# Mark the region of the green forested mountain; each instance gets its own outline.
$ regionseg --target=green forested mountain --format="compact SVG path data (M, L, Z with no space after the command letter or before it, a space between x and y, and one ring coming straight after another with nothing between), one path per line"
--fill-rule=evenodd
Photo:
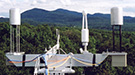
M68 27L58 27L60 26L54 27L53 25L49 26L46 24L34 26L26 23L25 23L21 25L21 51L23 51L27 53L44 53L45 46L47 48L48 48L50 44L52 46L56 44L56 36L55 32L56 28L60 30L61 37L60 40L60 47L68 53L69 52L76 53L80 53L79 50L80 46L81 48L81 43L80 38L81 40L81 35L80 28ZM112 67L111 64L111 60L109 56L99 67L80 68L75 67L76 73L74 74L67 74L70 75L82 75L80 74L84 71L86 72L87 70L87 74L98 75L134 75L135 73L135 54L134 56L135 48L135 42L134 35L135 37L135 32L127 31L123 31L122 37L123 35L122 42L122 50L128 53L128 66L126 67ZM28 68L20 67L18 68L14 66L6 66L6 64L5 59L6 61L5 53L9 51L9 46L10 42L9 38L10 34L9 35L10 28L8 23L4 22L2 23L1 21L0 26L0 68L0 75L33 75L34 69L32 68ZM93 53L100 53L107 50L112 51L112 38L111 31L105 30L90 29L89 34L90 35L89 39L90 41L88 47L88 51L92 52ZM116 50L114 51L119 51L119 39L117 35L115 44L116 46Z
M62 9L58 9L53 11L49 11L37 8L36 8L29 10L22 13L22 16L23 22L27 22L33 25L37 25L43 23L48 23L50 25L55 24L55 26L62 26L77 27L81 27L82 15L83 14L78 12ZM89 14L87 15L88 19L89 28L100 29L105 29L109 30L111 29L110 20L110 14L94 13L96 14ZM134 26L135 28L135 19L134 17L124 16L124 21L123 30L130 31L135 31Z
M44 23L49 25L58 26L74 27L81 27L82 15L82 13L77 12L63 9L59 9L52 11L48 11L43 9L35 8L34 9L28 10L22 13L21 15L22 19L22 23L28 23L35 26L38 25L44 24ZM102 29L111 30L110 19L110 14L94 13L96 14L88 14L88 20L89 28L98 29ZM123 30L128 31L135 31L135 17L124 16L124 21ZM8 22L8 18L0 18L0 22Z

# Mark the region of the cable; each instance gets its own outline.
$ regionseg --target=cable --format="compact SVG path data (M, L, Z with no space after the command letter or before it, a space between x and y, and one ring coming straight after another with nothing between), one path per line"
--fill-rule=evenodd
M90 61L78 58L74 57L72 57L73 59L79 62L84 64L85 63L86 65L89 64L90 66ZM91 64L92 65L100 65L103 61L99 62L95 64L92 64L92 61ZM85 62L87 62L89 63L87 63Z
M67 56L69 57L61 64L57 66L49 67L50 68L57 68L63 65L67 62L70 57L71 59L71 56Z
M60 49L63 53L67 54L61 47Z
M88 60L80 59L80 58L72 57L72 58L78 62L89 66L92 66L92 65L100 65L103 61L99 62L95 64L92 64L92 62L88 61ZM32 59L32 60L27 60L28 61L10 60L9 63L24 63L25 62L25 63L29 63L29 62L36 61L37 58L43 55L45 55L45 54L41 54L38 56ZM59 60L53 63L48 65L49 66L56 64L63 61L66 61L66 62L63 62L66 63L68 58L69 59L69 57L71 58L71 56L69 56L61 60ZM59 66L62 66L63 64L62 65L54 66L54 67L59 67ZM59 55L59 56L63 56L63 55ZM49 67L49 68L52 68L52 67ZM49 61L47 61L48 63ZM64 56L66 56L64 55Z
M34 61L36 61L37 58L45 54L40 54L40 55L36 57L31 60L22 61L18 60L8 60L10 64L11 63L24 63L22 62L28 63ZM66 55L57 55L60 56L68 56ZM55 55L53 54L49 54L50 55ZM48 54L47 54L47 55L48 55Z
M16 61L9 61L9 63L21 63L26 62L24 63L28 63L30 62L20 61L22 62L18 61L14 62ZM35 61L37 60L32 60Z
M45 54L40 54L40 55L36 57L31 60L22 61L18 60L8 60L10 64L11 63L25 63L23 62L28 63L34 61L36 61L37 58ZM60 56L68 56L66 55L57 55ZM48 54L51 55L55 55L53 54ZM47 53L46 55L48 55Z
M48 71L47 62L45 57L47 56L45 54L42 56L45 62L46 69L45 74L48 75Z
M79 60L82 61L90 63L92 63L92 61L90 61L79 58L74 57L74 58Z
M36 61L37 58L45 54L41 54L31 60L22 61L16 60L9 60L9 63L25 63L23 62L28 63L34 61Z
M56 64L63 61L67 59L69 57L67 57L61 60L55 61L57 62L47 65L50 66Z
M74 58L75 57L71 57L78 62L83 64L86 65L90 66L94 65L98 65L96 64L92 64L84 62Z
M49 68L48 70L48 75L50 75Z

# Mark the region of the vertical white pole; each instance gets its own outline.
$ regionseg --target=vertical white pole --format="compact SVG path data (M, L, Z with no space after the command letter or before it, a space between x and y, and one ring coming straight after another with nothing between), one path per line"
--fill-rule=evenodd
M14 42L14 38L15 40L14 35L14 28L12 26L12 40L13 48L12 52L14 53L14 44L15 46Z
M83 10L83 14L82 23L82 29L84 29L84 14L85 14Z
M12 42L13 44L12 40L13 41L12 35L13 36L12 34L13 30L12 29L12 25L10 25L10 53L14 52L12 50L13 46Z
M20 25L17 25L16 28L16 52L20 52Z
M85 14L85 19L86 29L88 29L87 17L87 14Z

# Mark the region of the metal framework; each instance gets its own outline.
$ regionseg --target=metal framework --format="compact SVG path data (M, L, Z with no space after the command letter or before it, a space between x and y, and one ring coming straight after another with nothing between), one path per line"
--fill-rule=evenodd
M81 47L80 52L82 54L75 54L71 53L71 52L67 54L64 50L60 48L60 42L59 44L60 35L58 30L56 30L57 38L57 44L52 47L48 50L45 47L45 50L46 52L42 54L25 54L24 52L20 52L20 37L20 30L18 26L17 28L17 32L15 33L19 34L19 35L15 35L17 36L17 44L16 42L17 50L19 51L15 52L13 51L6 53L7 60L6 64L9 65L15 65L17 67L34 67L34 75L39 75L37 74L43 73L45 75L65 75L65 73L75 73L75 71L71 68L74 67L90 67L94 66L98 67L99 65L103 63L103 62L108 56L112 56L112 66L119 67L119 66L124 67L128 66L127 65L127 53L123 52L108 52L108 51L97 54L93 54L87 51L87 47L89 39L89 34L87 20L87 16L83 11L82 35L82 42L84 47L84 51ZM12 26L10 29L11 33L10 33L11 38L10 40L11 50L14 50L12 46L14 44L12 39L13 33ZM60 54L60 51L61 49L64 54ZM85 21L86 28L84 28L84 23ZM112 28L114 29L114 25ZM121 28L120 26L120 30L121 32ZM120 31L120 35L121 37L121 33ZM113 30L113 34L114 34L114 32ZM114 39L114 37L113 35L113 39ZM113 44L114 46L114 43Z

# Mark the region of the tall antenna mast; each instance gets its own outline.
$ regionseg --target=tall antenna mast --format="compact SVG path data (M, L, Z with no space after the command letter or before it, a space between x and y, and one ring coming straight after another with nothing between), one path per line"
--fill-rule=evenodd
M123 24L123 11L121 7L113 7L111 10L111 22L113 33L112 32L113 38L113 50L115 50L115 31L114 33L115 29L114 31L115 27L115 26L119 26L119 30L120 44L120 51L121 51L122 37L122 29L121 28Z
M9 15L10 15L10 53L14 53L15 51L14 49L15 49L15 46L16 46L16 53L19 53L20 52L20 19L22 19L20 18L20 12L18 8L11 8L9 12L10 12ZM17 37L15 38L15 36ZM16 33L15 32L16 31ZM16 39L16 40L15 40Z
M59 35L59 31L60 30L56 29L56 33L57 39L57 44L59 44L60 34Z
M87 51L87 48L89 40L89 33L87 19L87 15L83 10L82 14L83 16L82 20L82 24L81 37L82 44L84 47L84 51Z

